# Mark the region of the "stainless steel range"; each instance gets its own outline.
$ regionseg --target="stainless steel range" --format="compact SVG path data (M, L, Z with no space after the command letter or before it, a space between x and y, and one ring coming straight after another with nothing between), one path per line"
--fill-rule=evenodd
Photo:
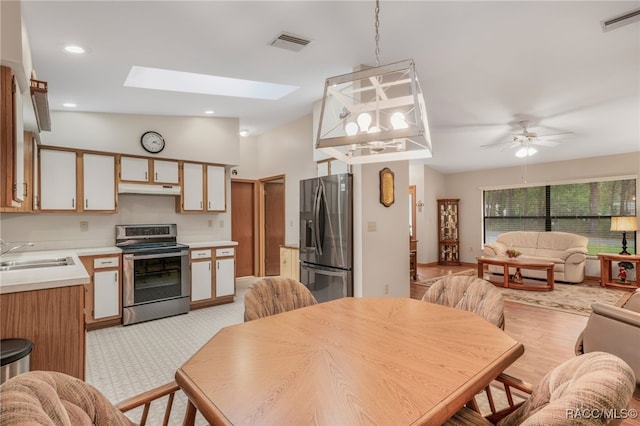
M160 318L189 312L190 284L188 246L176 243L177 229L176 224L161 224L157 225L116 225L116 246L123 250L123 325L127 325Z

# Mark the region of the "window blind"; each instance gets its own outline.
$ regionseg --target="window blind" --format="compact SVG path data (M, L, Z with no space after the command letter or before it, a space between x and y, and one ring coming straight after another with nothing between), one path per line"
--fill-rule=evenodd
M503 232L523 230L534 231L559 231L579 234L589 238L588 254L605 253L618 253L621 248L621 233L609 231L612 216L636 216L636 179L612 180L501 189L483 191L484 215L484 242L493 242ZM628 249L635 253L636 244L635 233L627 233Z

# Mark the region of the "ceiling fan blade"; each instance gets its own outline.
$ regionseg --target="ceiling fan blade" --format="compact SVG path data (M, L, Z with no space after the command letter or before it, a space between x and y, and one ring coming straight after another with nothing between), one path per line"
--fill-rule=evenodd
M505 141L507 142L501 142L483 145L480 146L480 148L491 148L504 147L502 146L513 144L518 142L509 141Z
M538 139L531 142L534 145L550 147L554 147L559 145L561 143L557 141L548 140L544 140Z
M522 144L518 141L513 141L514 142L510 142L508 145L501 149L501 151L505 151L510 149L518 147L522 147Z
M541 140L553 140L565 137L574 136L574 132L563 132L559 133L544 135L537 135L536 139Z

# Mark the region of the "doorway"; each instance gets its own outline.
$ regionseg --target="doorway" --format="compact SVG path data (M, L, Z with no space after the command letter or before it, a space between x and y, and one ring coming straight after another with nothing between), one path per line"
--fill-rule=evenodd
M232 179L231 182L231 230L232 240L238 242L236 250L236 274L238 277L251 276L255 276L258 270L257 253L259 252L258 247L258 219L258 185L256 181L239 179Z
M261 243L262 251L261 259L263 259L262 266L260 273L265 276L280 275L280 246L284 244L285 238L285 179L284 175L280 175L260 180L261 184Z

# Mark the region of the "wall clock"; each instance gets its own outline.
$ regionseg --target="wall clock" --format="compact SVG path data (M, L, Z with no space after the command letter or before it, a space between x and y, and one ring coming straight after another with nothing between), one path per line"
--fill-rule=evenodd
M152 153L158 153L162 151L165 147L165 141L163 137L157 132L153 131L147 131L142 135L140 140L142 146L147 152Z

